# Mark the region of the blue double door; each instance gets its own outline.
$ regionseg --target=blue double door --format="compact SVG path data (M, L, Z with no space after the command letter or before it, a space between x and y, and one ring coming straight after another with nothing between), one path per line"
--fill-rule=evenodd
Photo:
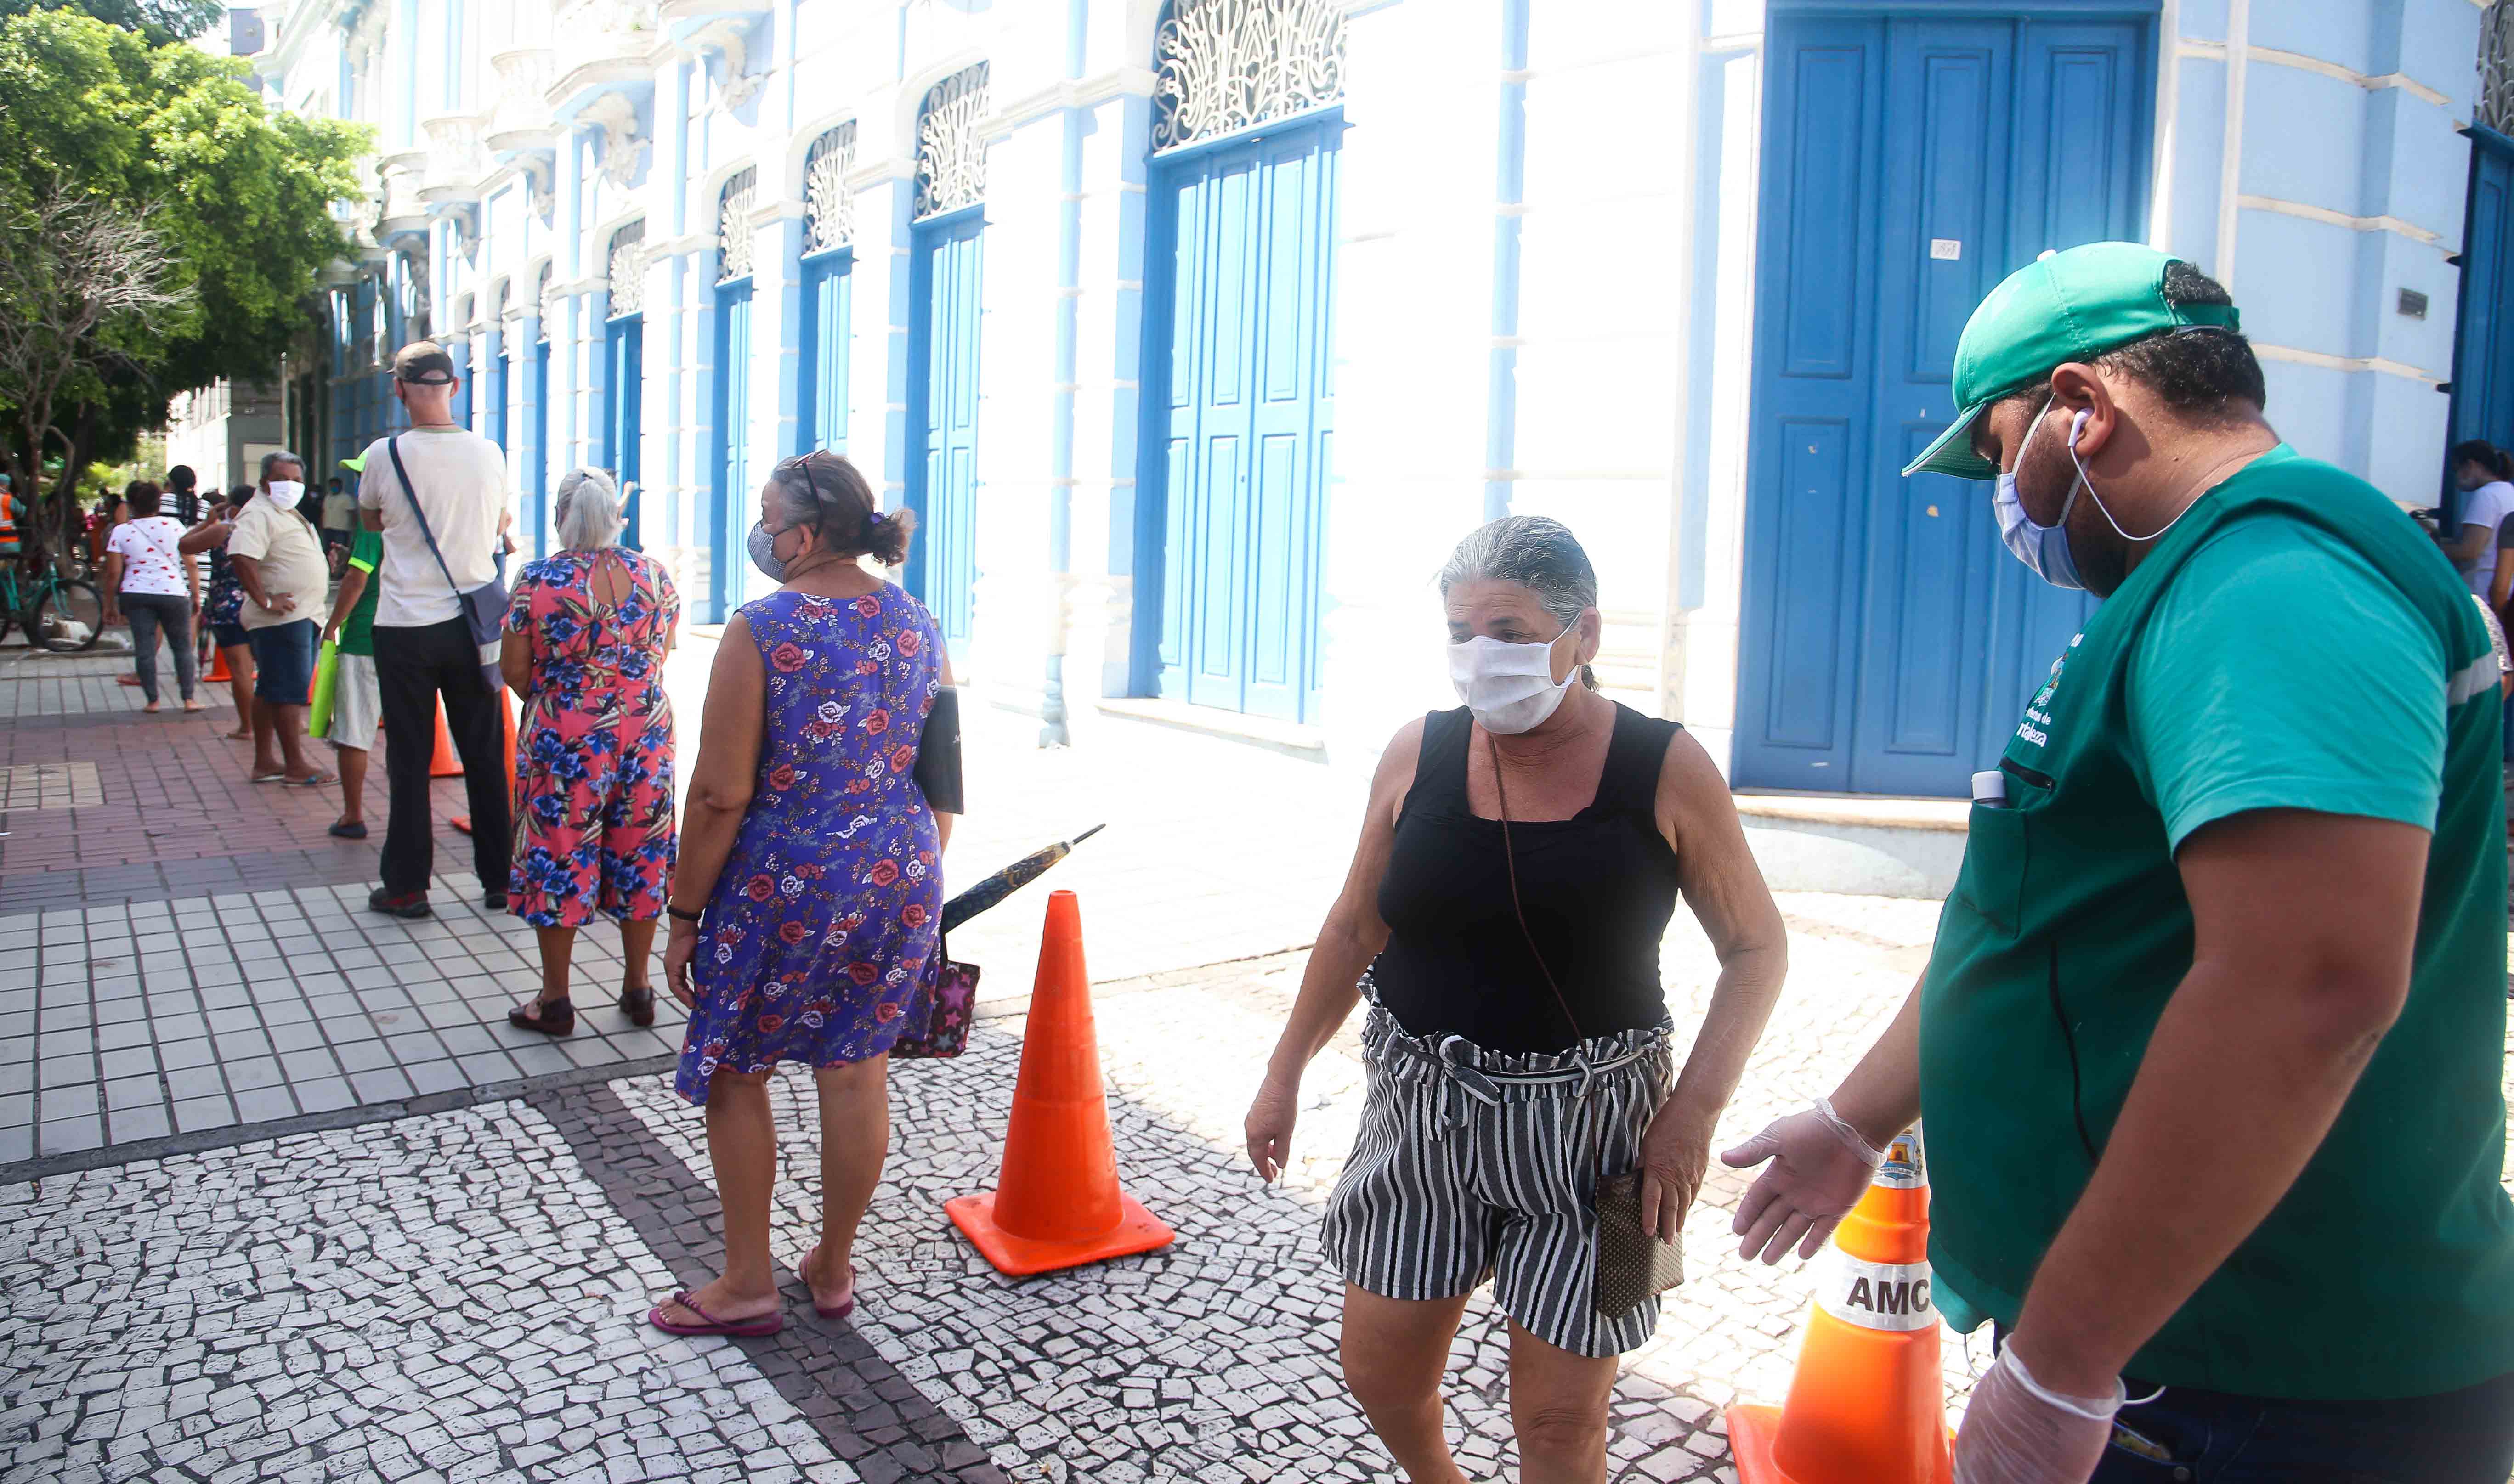
M626 517L623 543L634 549L642 549L640 470L642 435L642 372L643 315L631 314L607 319L605 329L605 448L607 463L619 486Z
M727 621L738 606L776 587L748 560L748 532L758 516L757 494L764 472L750 467L752 281L747 278L718 284L715 290L715 359L712 389L712 444L710 461L713 509L708 545L715 577L711 597L719 622Z
M2457 353L2453 381L2453 440L2481 439L2502 447L2514 447L2514 140L2479 124L2472 127L2472 167L2464 239Z
M1746 537L1745 610L1733 779L1741 786L1962 797L1973 771L1993 767L2025 703L2092 608L2086 595L2050 588L2003 553L1988 484L1898 473L1954 417L1950 380L1957 341L1973 307L2006 274L2047 251L2141 233L2151 109L2153 19L1775 15L1769 37Z
M1340 120L1333 117L1159 162L1154 170L1146 478L1138 554L1138 688L1196 703L1300 723L1317 720L1323 536L1333 453L1334 381L1330 328ZM1140 577L1158 574L1158 586L1146 593Z
M906 498L918 522L904 582L933 614L951 649L964 652L972 627L972 596L978 573L975 541L984 229L982 206L916 223L912 231L911 301L913 314L909 374L911 437Z

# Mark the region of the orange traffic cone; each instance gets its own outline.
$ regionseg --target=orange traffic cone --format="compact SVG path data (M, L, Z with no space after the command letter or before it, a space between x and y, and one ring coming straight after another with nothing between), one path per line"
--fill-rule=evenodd
M452 744L441 700L436 714L433 753L429 773L431 779L463 776L463 768Z
M1076 897L1070 891L1056 891L1049 897L1039 963L996 1192L946 1201L948 1216L999 1271L1020 1277L1162 1248L1174 1240L1174 1231L1119 1189L1089 994Z
M514 806L516 789L514 782L516 736L516 723L512 706L503 695L501 701L505 723L504 765L510 797L510 811ZM449 824L458 832L467 835L471 833L471 818L466 815L449 817ZM446 735L440 708L440 749L445 745Z
M1869 1190L1838 1229L1808 1319L1801 1356L1784 1408L1737 1404L1726 1411L1731 1448L1742 1484L1947 1484L1951 1480L1950 1436L1945 1424L1939 1316L1930 1298L1930 1271L1926 1262L1928 1194L1920 1127L1916 1126L1892 1142Z
M214 660L211 671L203 678L206 683L231 683L234 678L227 663L224 649L213 643L212 650Z

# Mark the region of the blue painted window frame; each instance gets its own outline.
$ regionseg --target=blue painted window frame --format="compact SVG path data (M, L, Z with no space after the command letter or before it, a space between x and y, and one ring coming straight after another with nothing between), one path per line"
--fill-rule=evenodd
M852 299L854 257L852 249L843 247L805 256L800 262L802 349L798 372L796 435L791 452L798 455L824 449L844 455L848 436L849 361L852 350Z
M631 549L642 549L641 509L644 492L642 486L630 491L640 478L642 432L642 349L644 322L641 313L611 317L605 323L605 406L603 461L622 490L627 520L621 542Z
M705 527L697 542L711 552L710 606L717 622L729 621L741 590L732 532L749 530L750 518L739 519L755 490L750 467L748 435L752 414L748 370L758 328L751 276L718 282L713 289L714 352L711 384L710 507L700 516ZM742 352L738 357L728 349L733 318L738 309L744 317ZM737 395L741 414L739 431L734 426Z

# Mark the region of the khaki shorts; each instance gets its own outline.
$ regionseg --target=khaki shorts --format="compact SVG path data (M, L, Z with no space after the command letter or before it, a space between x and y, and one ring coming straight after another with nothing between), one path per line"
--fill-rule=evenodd
M332 719L327 740L337 747L365 751L372 750L380 725L381 692L373 656L342 654L338 656Z

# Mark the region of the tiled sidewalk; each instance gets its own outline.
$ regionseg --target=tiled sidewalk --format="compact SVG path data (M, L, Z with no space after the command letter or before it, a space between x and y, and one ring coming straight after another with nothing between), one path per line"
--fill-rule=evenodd
M0 920L0 1162L402 1100L580 1067L636 1063L678 1051L681 1009L660 994L655 1027L636 1029L609 1001L622 972L618 933L598 927L580 934L574 960L581 1013L574 1036L552 1039L507 1025L505 1016L538 982L532 930L509 915L482 911L468 878L437 878L436 917L411 923L365 910L365 883L85 908Z

